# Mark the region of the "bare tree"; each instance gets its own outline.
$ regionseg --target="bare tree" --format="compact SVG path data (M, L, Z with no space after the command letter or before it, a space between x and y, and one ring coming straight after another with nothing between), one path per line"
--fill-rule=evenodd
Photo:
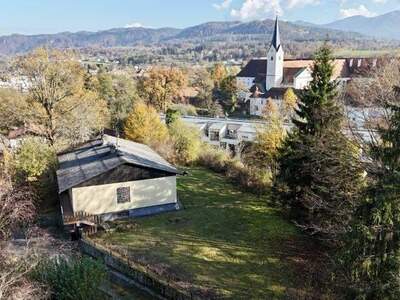
M11 179L7 177L0 178L0 240L5 239L9 236L12 229L16 226L32 222L35 217L34 195L31 189L26 186L20 187L22 186L17 187L13 186Z
M49 293L47 288L29 279L29 273L36 267L39 257L31 247L25 247L22 252L17 254L9 249L0 247L0 300L5 299L48 299Z

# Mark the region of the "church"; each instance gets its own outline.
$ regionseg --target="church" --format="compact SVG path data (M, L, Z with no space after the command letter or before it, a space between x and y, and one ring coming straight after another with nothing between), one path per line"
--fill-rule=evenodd
M296 92L306 88L312 79L312 73L313 59L285 59L284 49L281 43L279 24L278 18L276 18L271 44L267 53L267 57L263 58L251 59L237 75L237 84L245 89L245 101L250 101L250 115L261 116L268 101L276 101L280 103L287 89L291 88ZM361 73L364 70L374 68L377 64L377 58L338 58L334 60L334 70L333 79L338 80L344 83L351 79L351 77Z

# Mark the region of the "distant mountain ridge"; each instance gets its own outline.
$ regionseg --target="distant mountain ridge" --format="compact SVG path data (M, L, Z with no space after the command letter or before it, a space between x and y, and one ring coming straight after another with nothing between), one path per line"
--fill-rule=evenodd
M357 32L361 34L380 38L395 39L400 40L400 10L398 10L374 17L354 16L343 19L327 24L321 26L321 27L345 31Z
M250 38L255 37L269 39L272 34L274 20L267 19L263 21L241 22L234 21L226 22L210 22L182 29L172 28L159 28L159 29L136 27L137 28L118 28L95 32L82 31L74 33L66 32L54 34L28 35L21 35L17 34L0 37L0 54L5 55L11 55L26 52L38 47L43 46L62 48L109 47L126 47L144 44L183 42L195 42L213 40L223 41L239 37ZM339 30L314 26L307 26L299 24L280 21L282 37L285 41L303 41L312 40L314 41L325 40L328 35L331 40L365 39L365 36L358 33L347 32Z

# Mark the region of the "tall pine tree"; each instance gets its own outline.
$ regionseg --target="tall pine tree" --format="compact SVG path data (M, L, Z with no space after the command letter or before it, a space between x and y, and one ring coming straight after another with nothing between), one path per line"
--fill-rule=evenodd
M343 268L352 282L349 298L354 299L400 299L400 89L396 87L397 95L397 101L387 104L387 109L390 113L389 123L387 127L379 129L381 144L371 146L371 156L375 172L367 174L369 181L364 200L356 212L353 224L353 230L349 233L347 243L344 249Z
M350 143L343 133L344 116L341 107L336 103L337 89L337 83L332 80L334 68L331 49L325 45L316 52L310 86L300 94L298 108L293 119L294 128L288 136L279 152L278 161L278 173L274 181L274 188L276 199L289 213L290 218L307 231L333 241L337 241L339 235L346 231L356 202L361 180L361 170L358 158L358 152Z

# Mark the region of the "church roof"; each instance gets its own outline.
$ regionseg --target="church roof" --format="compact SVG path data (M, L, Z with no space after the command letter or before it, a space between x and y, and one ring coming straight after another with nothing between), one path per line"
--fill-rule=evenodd
M345 78L357 74L357 70L361 68L365 64L355 63L356 59L346 58L339 58L334 60L334 71L333 78ZM237 77L250 77L255 78L259 76L266 74L267 68L267 58L260 58L258 59L251 59L245 67L238 73ZM312 68L314 60L310 59L284 59L284 68ZM365 58L362 60L366 62ZM351 66L352 60L353 62ZM372 63L369 64L372 65ZM360 65L360 67L357 66Z
M266 73L267 65L267 61L264 57L259 59L251 59L246 65L237 75L237 77L255 77L259 74Z
M280 40L280 35L279 26L278 17L276 17L275 25L271 45L272 46L278 51L281 45Z

